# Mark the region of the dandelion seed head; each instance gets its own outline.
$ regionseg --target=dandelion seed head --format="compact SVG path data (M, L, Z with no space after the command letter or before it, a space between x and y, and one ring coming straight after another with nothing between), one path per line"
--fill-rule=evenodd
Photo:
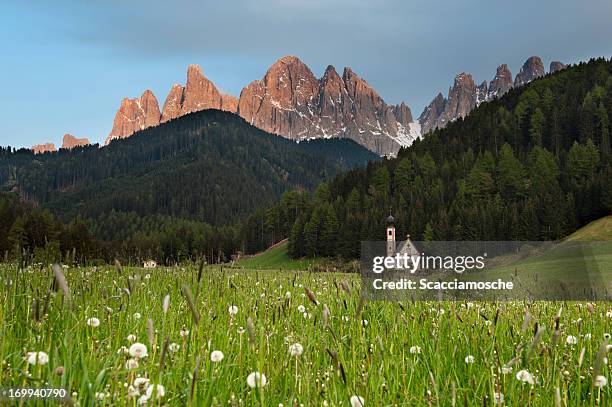
M595 387L601 388L605 387L607 384L607 379L606 377L602 375L597 375L599 376L596 376L593 383Z
M210 353L212 354L210 356L211 362L216 362L214 363L220 362L223 360L224 356L223 352L219 351L220 350L216 350Z
M138 360L134 358L131 358L127 360L126 365L126 369L131 370L137 369L139 365Z
M578 341L577 337L570 335L566 337L566 344L570 345L574 345L578 343Z
M100 325L100 321L98 318L92 317L90 318L88 318L86 322L87 324L88 325L92 327L97 327Z
M147 387L146 392L145 394L149 400L151 398L155 395L156 400L157 399L162 399L165 395L165 387L160 384L151 384Z
M533 375L526 370L521 370L516 373L516 379L524 383L527 383L532 385L534 384L534 380Z
M420 354L422 350L420 346L414 345L412 346L411 346L409 350L411 354Z
M350 397L350 401L351 407L361 407L365 406L365 401L363 397L355 395L354 395Z
M42 351L37 351L39 352L28 352L26 357L28 364L33 365L45 365L49 362L49 358L48 354Z
M291 355L296 357L301 355L303 352L303 346L299 343L293 343L289 348L289 352Z
M258 372L253 372L248 375L247 379L247 383L249 387L253 388L260 387L264 387L267 383L267 379L265 375L265 374Z
M232 305L228 307L228 311L229 315L233 317L234 316L238 313L239 310L237 306L233 305Z
M147 356L148 354L146 345L136 342L130 346L129 351L130 356L137 358L143 358Z

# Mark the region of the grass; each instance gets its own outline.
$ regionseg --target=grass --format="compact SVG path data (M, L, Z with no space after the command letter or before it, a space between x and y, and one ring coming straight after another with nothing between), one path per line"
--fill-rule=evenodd
M144 390L134 388L138 376L163 385L166 393L160 400L149 399L147 405L185 406L189 405L242 406L315 405L346 406L353 395L363 396L366 406L409 406L494 405L494 399L502 393L507 406L555 406L557 389L562 406L612 405L610 386L592 387L593 376L597 374L610 378L610 367L599 352L612 321L611 303L555 302L506 302L502 303L436 302L397 303L360 301L360 281L357 275L219 269L208 267L200 274L197 267L159 269L67 268L63 270L70 293L70 303L61 292L49 291L54 279L49 267L31 267L21 271L10 265L0 265L0 381L3 387L64 387L80 406L136 405ZM144 343L149 353L132 369L125 365L131 357L123 351L135 342ZM48 364L31 366L23 359L29 351L45 351L49 356ZM246 382L250 372L264 372L268 381L264 388L251 388ZM518 380L515 374L526 369L534 378L533 385ZM305 350L297 357L289 354L289 346L299 342ZM212 362L210 356L217 349L225 355L221 362ZM98 327L88 326L87 319L94 317L101 321ZM166 294L171 300L166 314L162 304ZM311 290L318 304L309 299L305 288ZM228 312L231 305L239 307L235 316Z
M571 241L595 241L612 240L612 215L604 217L590 223L568 236L566 240Z
M288 244L286 241L278 245L274 246L263 252L257 255L251 256L243 259L238 262L238 267L257 270L287 270L292 271L307 270L313 267L324 263L327 259L319 258L313 258L293 259L288 256Z

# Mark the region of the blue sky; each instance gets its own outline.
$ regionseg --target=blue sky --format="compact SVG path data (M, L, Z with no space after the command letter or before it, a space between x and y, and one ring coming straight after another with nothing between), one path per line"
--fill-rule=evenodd
M612 3L608 0L571 1L415 0L248 0L214 1L176 0L171 2L131 1L31 1L4 1L0 7L0 83L3 95L0 99L0 145L25 146L48 141L59 145L64 132L102 143L112 126L113 118L122 98L139 96L146 88L152 89L161 106L172 84L185 82L187 64L198 63L209 78L223 91L238 96L243 86L262 77L269 65L283 55L298 55L319 77L329 63L340 70L347 65L373 85L388 103L408 102L416 118L438 91L446 92L455 74L464 71L472 73L476 81L491 80L498 64L508 63L514 75L528 56L541 55L547 68L551 60L575 62L597 56L612 57Z

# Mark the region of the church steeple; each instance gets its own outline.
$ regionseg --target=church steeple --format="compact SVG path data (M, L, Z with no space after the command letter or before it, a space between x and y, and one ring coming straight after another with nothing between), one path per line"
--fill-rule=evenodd
M391 256L395 255L396 249L395 221L394 217L390 214L386 221L386 230L387 252L387 256Z

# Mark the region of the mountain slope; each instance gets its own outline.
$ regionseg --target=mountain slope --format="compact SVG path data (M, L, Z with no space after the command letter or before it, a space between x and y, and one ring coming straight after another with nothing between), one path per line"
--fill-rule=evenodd
M125 140L116 141L101 149L96 146L80 147L51 154L34 155L26 151L2 154L0 158L0 186L17 192L24 199L50 210L61 218L70 219L78 215L95 219L112 211L148 216L159 215L202 221L215 225L224 225L236 222L260 206L274 202L284 191L295 188L307 190L341 170L361 165L378 157L350 140L320 140L310 143L298 143L268 134L249 125L236 115L219 111L209 110L189 114L137 133Z
M610 215L593 221L576 231L565 239L569 241L603 241L612 240L612 215Z

